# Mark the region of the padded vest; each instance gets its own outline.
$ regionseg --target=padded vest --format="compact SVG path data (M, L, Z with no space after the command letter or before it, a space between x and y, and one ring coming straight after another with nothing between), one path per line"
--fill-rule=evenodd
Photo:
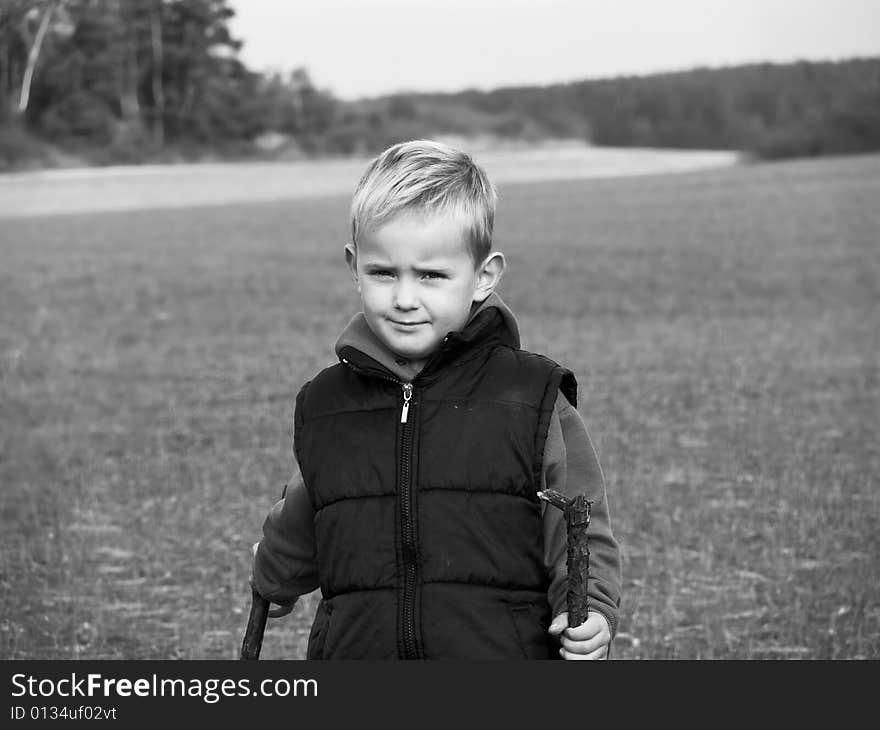
M555 645L546 634L550 622L539 489L544 446L558 389L575 404L577 387L572 374L544 356L512 348L499 311L491 309L480 314L463 333L453 333L408 388L377 362L353 348L339 352L342 362L321 372L298 393L295 417L295 444L303 478L315 511L315 533L322 596L309 639L308 659L522 659L557 658Z

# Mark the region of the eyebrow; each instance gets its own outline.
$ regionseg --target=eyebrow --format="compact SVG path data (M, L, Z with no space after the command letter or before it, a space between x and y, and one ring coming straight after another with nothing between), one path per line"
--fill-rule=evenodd
M453 270L453 267L444 262L433 262L429 260L423 263L419 262L413 265L412 269L418 272L430 271L435 272L449 272ZM364 269L397 269L399 267L385 260L369 259L363 263Z

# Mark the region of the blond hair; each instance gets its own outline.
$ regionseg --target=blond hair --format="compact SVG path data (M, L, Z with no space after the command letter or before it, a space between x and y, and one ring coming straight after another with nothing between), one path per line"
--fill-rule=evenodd
M351 207L352 243L356 248L360 232L378 227L399 213L413 211L428 214L452 214L461 220L468 243L469 250L476 264L481 263L491 250L497 192L483 169L468 154L442 143L430 140L414 140L393 145L372 160L357 186Z

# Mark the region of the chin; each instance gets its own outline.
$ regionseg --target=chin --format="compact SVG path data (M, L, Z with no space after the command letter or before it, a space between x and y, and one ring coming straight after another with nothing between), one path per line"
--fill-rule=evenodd
M420 360L427 359L433 352L436 348L414 347L410 344L395 341L386 343L393 352L402 357L412 360Z
M430 355L425 353L425 349L416 349L404 347L392 347L391 349L400 356L410 360L419 360L426 359Z

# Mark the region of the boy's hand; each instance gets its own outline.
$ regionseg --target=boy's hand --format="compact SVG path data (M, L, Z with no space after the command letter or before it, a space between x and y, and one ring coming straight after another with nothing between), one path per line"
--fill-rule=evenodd
M287 615L291 613L296 602L295 600L289 603L275 604L275 608L270 608L267 614L268 618L279 618ZM259 545L259 541L252 544L252 554L255 559ZM249 578L249 583L252 589L254 588L254 579L252 574Z
M568 612L562 612L554 618L549 628L549 633L554 636L560 636L561 642L560 655L567 660L600 660L606 658L611 637L610 628L604 616L597 612L589 611L587 620L579 626L572 628L568 628Z

